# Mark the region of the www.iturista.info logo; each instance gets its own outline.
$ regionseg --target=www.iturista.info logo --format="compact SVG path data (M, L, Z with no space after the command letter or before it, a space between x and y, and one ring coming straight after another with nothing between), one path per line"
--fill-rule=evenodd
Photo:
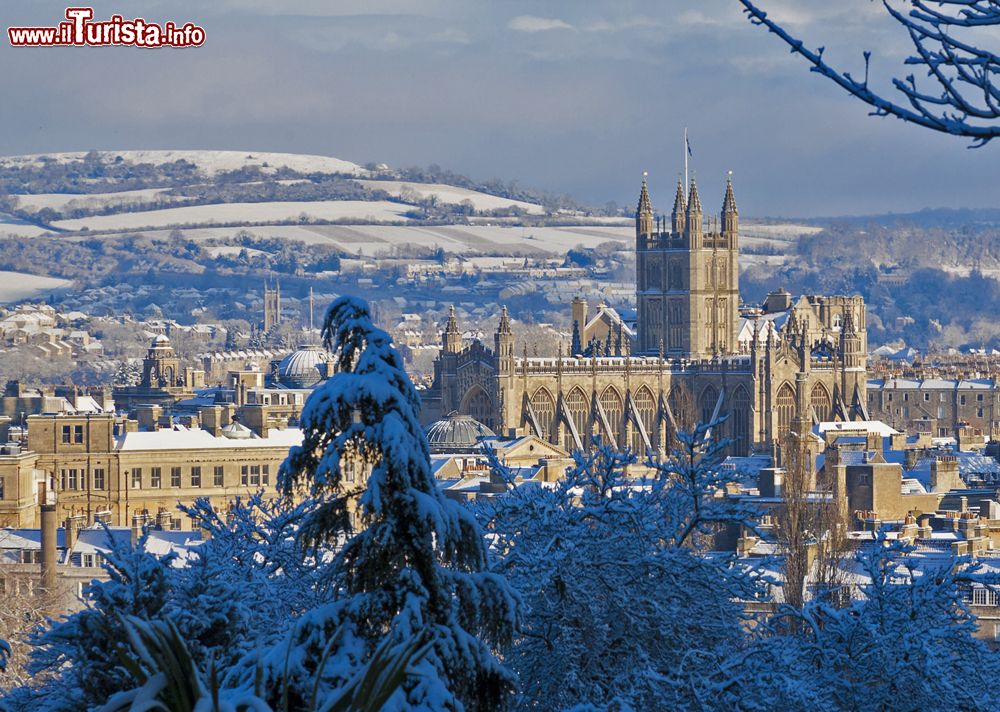
M148 48L172 47L180 48L201 46L205 41L205 29L190 22L180 25L170 21L160 24L149 22L142 18L127 20L120 15L114 15L107 21L93 22L94 12L91 7L72 7L65 10L66 21L47 27L8 27L9 44L16 47L63 46L130 46Z

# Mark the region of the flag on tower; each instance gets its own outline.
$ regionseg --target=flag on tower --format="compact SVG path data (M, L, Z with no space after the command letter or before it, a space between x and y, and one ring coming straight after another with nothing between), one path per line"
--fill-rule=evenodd
M685 130L685 140L686 144L687 152L689 156L693 157L693 155L690 142L687 135L687 133Z

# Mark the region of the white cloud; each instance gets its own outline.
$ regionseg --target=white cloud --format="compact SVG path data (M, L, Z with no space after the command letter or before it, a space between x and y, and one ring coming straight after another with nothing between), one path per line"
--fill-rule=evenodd
M532 33L556 30L571 30L575 29L573 26L558 18L547 18L529 15L522 15L513 18L509 21L508 26L512 30L520 32Z

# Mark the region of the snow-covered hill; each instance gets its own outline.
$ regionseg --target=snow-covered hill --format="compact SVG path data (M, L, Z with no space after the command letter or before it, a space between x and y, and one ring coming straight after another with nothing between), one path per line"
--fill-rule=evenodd
M354 163L332 157L306 154L204 150L126 150L122 151L98 151L99 156L115 159L120 156L124 161L135 164L163 165L181 160L192 163L209 176L225 171L230 171L248 167L256 167L276 169L283 167L302 173L344 173L362 176L369 172ZM0 157L0 166L41 165L47 160L63 163L82 160L87 152L63 152L55 153Z

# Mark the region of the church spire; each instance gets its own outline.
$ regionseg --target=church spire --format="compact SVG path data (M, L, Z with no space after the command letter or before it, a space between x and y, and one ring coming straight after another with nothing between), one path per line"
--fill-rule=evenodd
M673 233L678 236L684 234L686 223L686 198L682 181L679 177L677 184L674 207L672 211Z
M647 186L646 173L644 173L642 181L639 201L637 209L637 214L651 214L653 212Z
M696 180L692 177L688 197L686 234L690 248L697 249L701 248L702 236L703 216L701 203L696 184Z
M455 309L452 304L449 311L449 316L443 336L443 350L447 353L457 353L461 351L462 339L455 314Z
M644 171L641 187L640 195L636 213L636 234L637 248L641 249L645 247L648 241L652 237L654 230L654 219L653 210L647 187L646 174Z
M732 172L730 171L727 181L726 191L722 211L722 235L726 239L729 249L737 249L738 225L738 211L733 190L732 181Z

